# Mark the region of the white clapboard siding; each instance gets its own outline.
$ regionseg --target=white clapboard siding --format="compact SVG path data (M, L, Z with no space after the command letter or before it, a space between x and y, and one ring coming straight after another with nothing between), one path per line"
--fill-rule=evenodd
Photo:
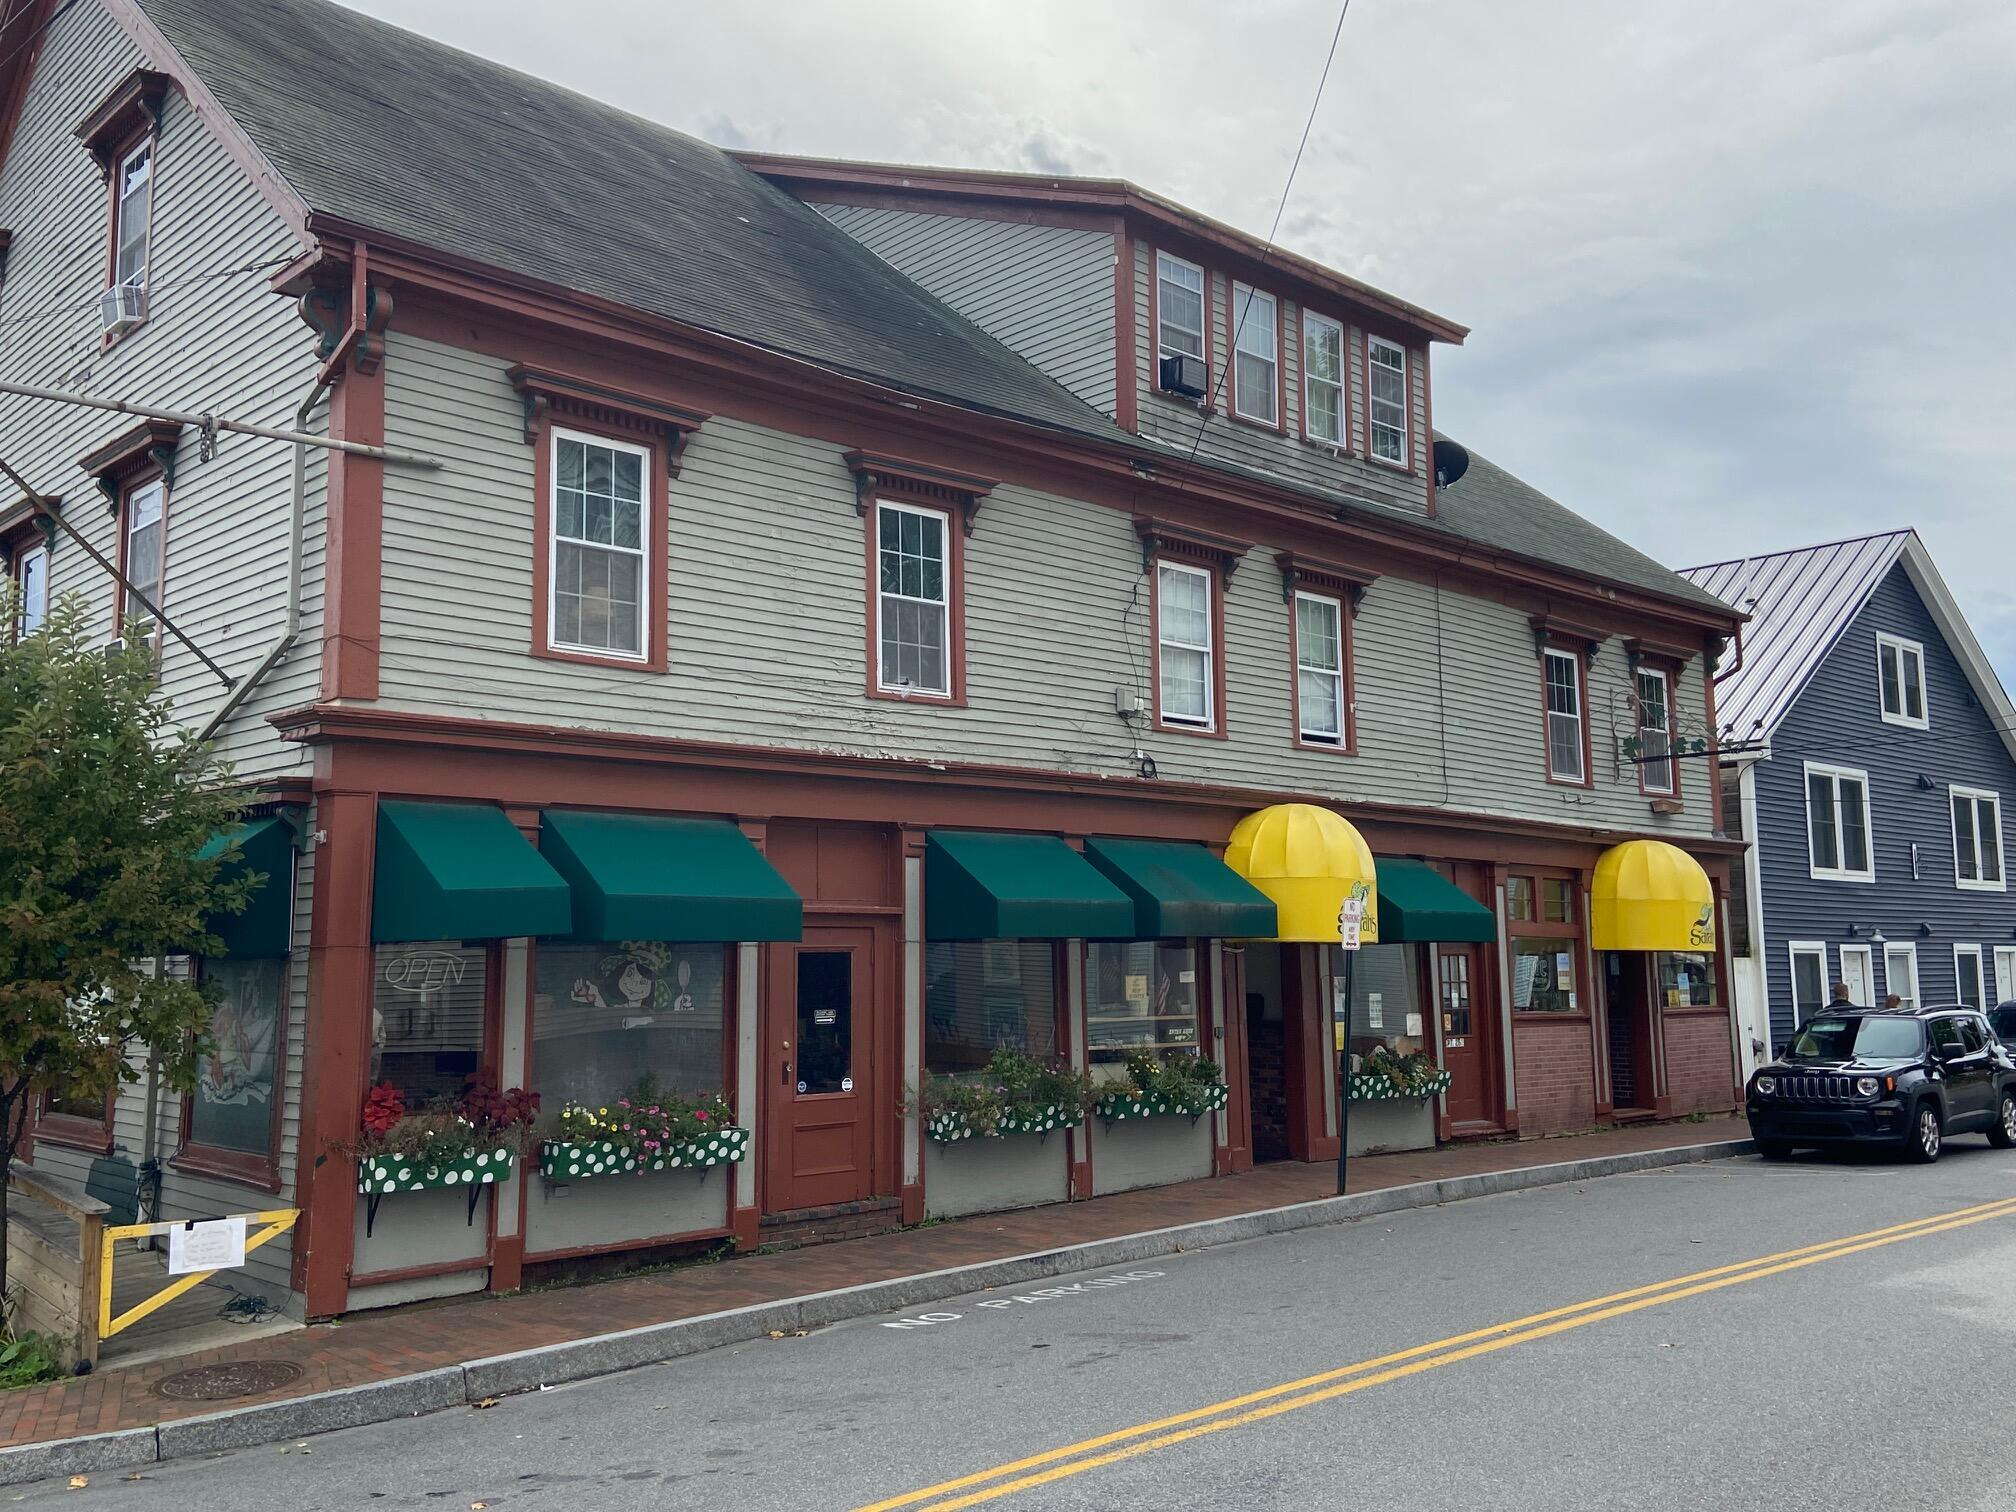
M386 370L388 437L447 458L438 474L387 473L381 697L386 706L475 717L919 759L984 762L1125 776L1133 770L1133 740L1112 712L1116 686L1148 693L1149 597L1138 543L1126 514L1005 483L989 497L967 546L968 708L909 705L865 697L864 533L840 443L811 440L716 416L692 438L671 491L670 670L662 675L531 658L533 459L505 361L394 334ZM1548 784L1543 773L1540 666L1524 612L1445 590L1438 599L1432 586L1386 577L1372 585L1356 627L1360 755L1296 749L1290 741L1288 607L1266 542L1232 577L1227 604L1229 740L1147 732L1141 742L1165 777L1558 822L1707 833L1708 799L1692 771L1683 815L1652 817L1631 768L1618 763L1608 721L1628 685L1622 644L1606 642L1590 675L1597 780L1591 792ZM1699 665L1680 680L1682 718L1700 719Z
M290 256L298 249L291 234L179 93L170 91L156 153L149 324L107 351L100 344L97 297L105 281L108 224L106 183L74 135L76 126L142 58L97 0L77 0L51 24L0 182L0 223L15 233L0 305L0 378L287 426L315 371L312 334L287 300L267 290L270 269L209 279L198 276ZM226 434L213 460L200 461L198 437L186 431L178 451L167 524L165 610L233 676L249 672L278 634L284 610L291 449L282 443ZM125 416L34 400L0 396L0 452L42 491L62 496L66 518L116 560L115 522L103 498L75 460L132 424ZM277 740L264 715L313 698L319 671L321 462L314 459L303 632L294 652L252 696L223 733L221 752L243 778L306 769L307 753ZM166 639L161 679L184 721L199 723L217 707L223 686L173 637ZM110 636L114 584L74 543L59 537L51 566L52 593L83 595L101 632Z
M1111 415L1115 407L1114 237L1107 232L821 203L813 207L882 258L1089 403Z

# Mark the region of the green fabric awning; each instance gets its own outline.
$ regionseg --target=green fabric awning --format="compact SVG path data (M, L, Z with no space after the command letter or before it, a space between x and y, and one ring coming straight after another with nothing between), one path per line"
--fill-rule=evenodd
M292 936L293 890L295 846L293 829L286 819L276 815L253 819L216 835L197 851L198 859L213 859L235 845L241 854L220 869L220 880L235 880L256 872L267 879L253 892L242 914L215 914L205 919L205 929L223 942L226 955L233 958L283 957L289 954Z
M572 934L582 940L723 941L788 941L802 938L802 899L736 826L721 820L549 809L542 814L540 852L572 887Z
M930 831L925 854L925 934L932 940L1099 937L1124 939L1133 935L1135 909L1129 897L1056 836L960 831Z
M1400 942L1490 943L1498 937L1494 914L1427 864L1419 861L1378 857L1376 870L1381 943Z
M372 930L375 943L443 939L487 939L568 933L573 911L567 884L499 808L488 804L456 804L385 800L378 808Z
M1134 938L1217 937L1272 938L1277 930L1276 904L1201 844L1093 837L1086 842L1085 858L1131 897L1135 908Z

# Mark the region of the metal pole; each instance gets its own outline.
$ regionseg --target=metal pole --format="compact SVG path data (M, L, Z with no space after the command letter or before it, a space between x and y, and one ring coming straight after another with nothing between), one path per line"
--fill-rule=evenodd
M131 584L124 574L65 519L60 509L42 508L42 513L75 542L164 628L183 644L229 689L235 680L162 612L158 606ZM49 501L28 482L4 458L0 458L0 469L39 509Z
M1350 1077L1350 1046L1353 1005L1356 950L1346 950L1344 968L1344 1044L1338 1053L1339 1147L1337 1162L1337 1194L1344 1195L1347 1191L1347 1170L1349 1139Z
M417 468L434 469L443 465L438 458L399 449L315 435L296 430L258 425L217 416L164 409L51 388L0 382L0 394L47 400L189 426L206 431L219 430L313 446Z

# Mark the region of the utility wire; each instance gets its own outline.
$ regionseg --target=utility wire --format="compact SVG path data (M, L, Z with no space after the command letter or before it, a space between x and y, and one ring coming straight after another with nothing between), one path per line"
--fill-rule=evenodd
M1274 243L1327 83L1351 0L1342 1L1316 89L1260 259L1260 267L1266 268L1275 248ZM1222 391L1227 374L1237 359L1237 343L1251 305L1250 294L1245 308L1240 311L1227 354L1214 383L1210 402L1202 415L1186 460L1193 460ZM1207 274L1204 296L1205 349L1209 352L1210 302L1209 278ZM1228 284L1228 302L1233 296L1233 287ZM1276 363L1282 362L1282 355L1277 349Z
M191 285L280 266L292 260L292 254L249 264L214 270L148 286L149 297ZM0 321L0 331L65 314L79 313L96 308L101 292L81 299L18 313Z

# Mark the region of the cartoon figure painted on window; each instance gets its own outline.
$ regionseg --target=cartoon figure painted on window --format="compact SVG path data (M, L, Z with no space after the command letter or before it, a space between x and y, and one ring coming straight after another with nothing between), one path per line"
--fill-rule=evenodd
M661 942L623 942L617 951L604 955L596 962L594 975L576 976L569 994L574 1002L598 1009L614 1011L628 1019L660 1012L676 1014L691 1013L696 1009L692 962L684 956L674 959L671 949Z

